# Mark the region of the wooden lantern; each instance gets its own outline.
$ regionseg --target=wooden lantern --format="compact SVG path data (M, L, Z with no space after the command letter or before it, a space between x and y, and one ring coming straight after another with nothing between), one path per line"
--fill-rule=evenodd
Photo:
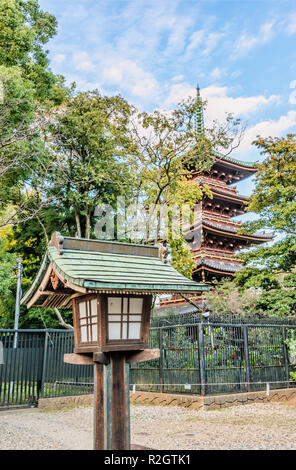
M64 237L54 232L35 280L20 302L28 307L37 306L49 308L72 308L73 312L75 349L73 353L64 355L64 361L71 364L94 365L94 449L125 450L130 448L129 406L129 364L155 359L160 356L160 350L148 350L148 342L152 296L159 294L195 294L209 289L207 285L197 283L184 277L171 266L162 262L158 247Z

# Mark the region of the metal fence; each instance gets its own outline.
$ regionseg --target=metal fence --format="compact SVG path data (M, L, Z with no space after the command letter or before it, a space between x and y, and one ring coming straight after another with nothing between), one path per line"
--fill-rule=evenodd
M246 319L214 318L209 322L196 315L186 317L174 317L154 319L151 326L150 347L161 349L160 358L149 362L131 365L130 383L132 389L173 393L212 394L264 390L267 383L269 388L294 387L295 383L289 381L289 374L294 369L290 363L286 340L296 328L296 322ZM67 364L63 362L64 354L73 352L74 346L73 330L0 330L0 408L19 406L36 406L39 398L66 396L93 393L93 367Z
M174 318L170 317L155 319L150 333L150 348L160 348L161 353L160 359L140 364L134 364L131 370L131 383L135 384L136 389L172 393L217 394L265 390L267 385L271 389L296 386L289 378L293 367L290 362L286 340L296 328L296 320L281 320L246 318L226 318L212 317L210 321L201 319L199 315L192 314L191 316Z
M0 408L19 406L36 406L39 398L75 395L91 393L93 389L93 366L70 365L63 362L64 354L73 352L74 344L73 332L68 330L0 330L0 342L3 353L3 362L0 366Z

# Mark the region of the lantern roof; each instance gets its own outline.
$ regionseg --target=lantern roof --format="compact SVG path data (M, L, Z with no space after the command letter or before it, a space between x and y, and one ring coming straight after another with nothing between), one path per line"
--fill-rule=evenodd
M170 264L166 264L159 258L159 247L152 246L65 237L56 232L52 236L38 273L30 288L23 297L21 303L28 306L57 307L68 307L74 295L86 293L97 292L154 294L161 293L194 293L209 290L209 286L202 283L197 283L185 277L177 271Z

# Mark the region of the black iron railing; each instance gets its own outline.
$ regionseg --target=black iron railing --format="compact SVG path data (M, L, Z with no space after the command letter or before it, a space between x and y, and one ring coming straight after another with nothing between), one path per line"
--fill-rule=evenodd
M201 319L199 315L191 315L186 318L177 316L152 320L149 347L161 349L160 358L149 362L131 365L130 383L132 389L172 393L215 394L263 390L296 386L290 379L290 372L296 369L290 362L286 340L296 328L295 320L288 321L269 319L262 321L253 318L235 319L222 317L209 320ZM40 398L87 394L93 392L93 367L67 364L63 360L64 354L73 352L74 346L73 330L0 330L0 408L16 406L36 406Z

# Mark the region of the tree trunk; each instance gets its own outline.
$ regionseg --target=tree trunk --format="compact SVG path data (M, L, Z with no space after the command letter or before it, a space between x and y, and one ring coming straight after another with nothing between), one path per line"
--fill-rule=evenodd
M73 329L73 326L69 324L66 323L63 318L61 314L57 308L54 308L54 310L59 320L60 324L66 328L67 329Z
M85 234L85 238L89 239L90 238L91 226L91 219L90 214L91 213L87 212L86 217L86 223Z
M81 238L81 228L80 221L79 212L77 204L77 202L74 203L75 217L77 233L77 237L80 238Z

